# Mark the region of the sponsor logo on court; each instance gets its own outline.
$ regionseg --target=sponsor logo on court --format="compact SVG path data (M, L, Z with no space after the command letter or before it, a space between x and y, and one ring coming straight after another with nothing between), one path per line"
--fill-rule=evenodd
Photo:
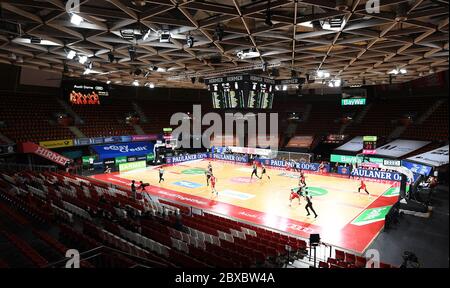
M257 179L256 178L252 179L249 177L234 177L230 179L230 181L235 183L242 184L247 184L252 183L257 181Z
M291 178L298 179L299 177L299 175L297 174L283 172L283 173L278 174L278 176L286 177Z
M383 195L385 197L396 197L400 195L400 187L392 187L388 189ZM410 186L406 186L406 191L409 191Z
M247 200L251 199L255 197L255 195L251 194L249 194L238 191L226 189L227 190L220 191L219 194L220 196L224 196L237 199L240 200Z
M183 174L192 175L194 175L205 174L206 170L202 168L192 168L190 169L186 169L180 172Z
M384 220L389 211L392 206L382 206L384 207L373 208L364 210L358 217L351 222L351 224L359 226L365 225L377 222L382 221Z
M198 188L204 186L201 184L189 181L188 181L182 180L184 181L179 181L172 183L178 186L184 187L186 188L193 189Z

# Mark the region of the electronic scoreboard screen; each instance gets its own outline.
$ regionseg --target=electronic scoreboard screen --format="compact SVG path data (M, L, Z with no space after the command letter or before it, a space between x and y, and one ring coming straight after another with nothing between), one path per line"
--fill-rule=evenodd
M71 104L76 105L99 105L101 102L101 98L109 96L109 86L103 83L94 81L73 79L75 80L64 80L62 83L62 90L65 98L68 99Z
M247 75L236 75L238 76L220 77L221 78L206 79L205 83L207 84L212 97L213 107L216 109L234 109L238 108L249 109L271 109L273 104L275 81L271 79L257 76Z
M363 136L363 154L376 154L377 142L377 136Z

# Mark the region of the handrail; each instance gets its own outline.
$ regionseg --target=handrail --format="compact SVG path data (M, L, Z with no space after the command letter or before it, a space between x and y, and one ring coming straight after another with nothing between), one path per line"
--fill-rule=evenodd
M147 264L148 266L142 264L136 263L133 268L137 267L150 268L154 265L161 265L161 263L148 259L147 259L118 250L114 248L102 245L87 251L80 253L80 261L84 261L100 256L106 252L111 252L119 254L139 261L139 262ZM53 268L64 267L66 263L70 258L66 257L65 258L48 264L45 268Z

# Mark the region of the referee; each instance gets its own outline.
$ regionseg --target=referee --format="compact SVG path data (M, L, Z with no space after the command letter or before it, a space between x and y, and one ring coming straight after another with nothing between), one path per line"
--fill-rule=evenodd
M309 194L307 190L305 188L305 198L307 202L305 208L307 212L307 216L311 215L310 214L309 208L314 214L316 219L318 216L313 207L313 204L311 200L312 198Z

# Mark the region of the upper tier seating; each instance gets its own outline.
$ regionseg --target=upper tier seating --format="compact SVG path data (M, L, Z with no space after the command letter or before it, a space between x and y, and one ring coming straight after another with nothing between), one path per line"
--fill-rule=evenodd
M356 136L365 135L370 131L371 135L383 136L387 136L400 124L396 122L403 116L407 114L410 115L419 115L427 110L434 102L426 98L408 98L406 99L393 99L381 100L373 103L368 112L363 119L361 123L353 123L346 128L345 133Z
M111 99L113 98L105 100L100 106L96 105L72 105L72 109L81 117L85 124L78 125L81 131L88 137L100 137L130 135L136 134L134 128L130 125L126 123L125 119L128 114L134 112L131 102L123 99Z
M401 136L404 138L422 139L431 140L448 140L449 136L448 132L449 128L448 123L448 101L446 101L441 105L427 118L423 124L419 125L413 125L409 126L405 132Z
M55 123L51 125L50 121L54 113L59 113L65 111L55 99L57 98L43 95L6 95L2 94L0 97L2 103L0 106L0 121L5 121L6 127L0 127L0 132L12 140L19 142L31 141L36 142L48 140L65 139L70 139L74 137L71 131L66 128L62 127Z

